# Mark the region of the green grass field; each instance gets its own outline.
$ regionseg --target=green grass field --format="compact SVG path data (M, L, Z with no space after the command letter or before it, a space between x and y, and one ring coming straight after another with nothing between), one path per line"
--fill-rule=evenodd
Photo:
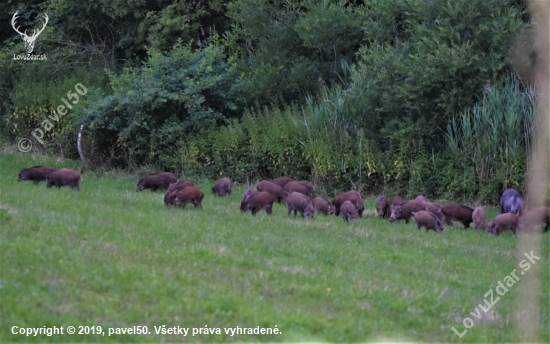
M76 167L78 163L20 154L1 154L0 159L0 246L1 264L0 287L0 342L25 341L105 341L128 342L188 341L199 342L239 341L374 341L385 340L454 342L458 341L505 342L520 340L513 320L520 315L515 310L518 282L478 321L471 313L483 301L485 293L518 267L517 237L509 231L496 238L472 229L465 230L459 225L447 227L445 233L417 231L414 223L394 223L369 216L347 224L340 218L317 215L310 222L287 216L285 205L276 204L270 217L263 211L256 216L239 213L240 198L245 187L237 187L230 198L216 198L210 195L210 183L199 184L205 193L203 208L169 209L163 205L163 192L135 192L136 176L108 175L100 178L84 173L80 192L17 181L19 169L40 164L62 167ZM536 265L541 272L540 311L540 340L550 342L549 289L549 236L546 232ZM20 328L64 327L65 334L29 336L12 334L13 326ZM281 334L242 334L231 337L223 329L237 327L277 328ZM107 335L108 328L122 328L147 325L148 335L124 334ZM190 329L186 337L179 334L156 334L155 329L163 325ZM464 317L474 318L475 323L461 339L450 328L462 333ZM78 334L79 326L101 326L102 334ZM374 212L374 199L366 199L367 211ZM77 334L66 334L67 326L76 326ZM220 329L221 334L204 334L205 329ZM518 274L521 282L527 282L531 274ZM200 328L203 334L192 335L192 328ZM490 219L496 212L496 208L489 208Z

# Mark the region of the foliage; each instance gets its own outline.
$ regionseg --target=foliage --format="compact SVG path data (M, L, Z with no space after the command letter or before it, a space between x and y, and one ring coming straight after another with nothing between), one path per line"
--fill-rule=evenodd
M321 79L330 85L338 81L341 59L351 63L363 37L360 29L362 20L355 10L347 1L340 0L336 1L328 0L319 1L309 0L294 1L288 0L269 1L265 0L235 0L228 5L228 14L232 24L226 43L231 58L235 61L242 76L239 85L240 101L247 104L259 103L263 105L271 104L274 95L281 97L287 104L293 102L302 102L306 93L315 93Z
M82 123L87 125L92 132L103 132L108 134L102 137L104 147L115 147L111 157L121 163L155 163L164 155L167 148L186 136L197 133L214 124L223 124L236 108L233 102L235 73L234 69L224 61L222 50L215 44L211 44L198 51L193 51L189 45L182 45L166 55L154 50L150 51L148 61L138 68L125 68L119 75L111 74L111 86L114 93L103 97L97 96L93 103L83 114Z
M532 132L533 112L533 95L531 90L521 90L517 81L509 76L502 85L495 85L485 90L481 99L472 109L467 109L452 118L447 127L446 135L450 154L459 157L463 157L463 171L458 175L468 175L471 182L462 186L480 192L480 196L495 201L495 195L499 195L503 189L510 188L522 189L525 171L525 163L530 145L530 136ZM448 186L452 190L461 190L454 183Z
M181 160L185 161L184 170L213 178L223 175L230 175L234 180L245 181L291 175L297 178L306 178L309 173L308 166L302 158L302 153L298 140L302 133L294 127L293 119L301 113L295 105L280 109L275 106L269 107L258 107L248 110L240 120L234 119L226 126L212 130L201 137L192 140L175 156L183 156Z
M353 86L367 99L369 114L382 118L374 130L385 127L394 120L401 121L408 118L414 121L422 120L423 124L442 129L454 114L472 105L479 88L508 71L506 56L514 34L525 25L521 19L522 9L510 5L510 0L464 0L437 2L406 0L366 1L364 14L367 18L362 26L368 41L359 50L359 61L352 77Z

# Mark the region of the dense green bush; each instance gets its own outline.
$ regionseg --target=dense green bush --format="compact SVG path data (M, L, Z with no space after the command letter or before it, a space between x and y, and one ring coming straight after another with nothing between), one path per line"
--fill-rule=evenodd
M171 147L190 135L194 135L214 124L221 125L230 117L235 109L234 100L234 84L236 75L232 66L225 62L221 48L213 43L195 52L187 45L181 45L167 55L151 50L148 61L138 68L126 68L121 74L110 74L113 93L105 96L99 94L95 96L93 104L82 114L82 122L97 138L97 145L105 150L108 146L110 159L117 164L128 165L147 163L158 163L165 159Z
M243 103L249 105L256 103L263 105L271 104L274 96L281 97L286 103L301 102L307 93L317 93L320 79L330 85L339 82L338 75L341 71L340 59L351 63L355 58L355 54L361 43L363 35L360 29L363 20L349 1L339 0L297 0L236 0L229 3L227 14L231 20L231 29L227 35L226 45L229 56L235 63L241 75L239 82L239 100Z
M213 178L222 175L227 175L237 181L243 182L288 175L298 178L307 178L310 174L309 166L303 158L299 140L302 134L294 125L293 120L300 116L300 112L296 106L288 106L281 110L276 106L269 107L265 106L255 108L246 112L240 120L234 119L226 126L211 130L200 137L196 137L187 144L181 146L179 155L177 151L175 156L181 156L183 170L195 174L204 175Z

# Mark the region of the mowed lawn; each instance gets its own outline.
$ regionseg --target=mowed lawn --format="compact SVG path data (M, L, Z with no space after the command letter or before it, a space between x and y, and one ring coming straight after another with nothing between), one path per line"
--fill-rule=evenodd
M203 209L177 209L164 207L162 192L135 192L136 176L110 174L100 177L84 173L80 192L17 181L19 169L41 164L59 167L78 167L77 163L21 154L2 154L0 158L0 323L0 342L23 341L109 341L124 342L191 341L196 342L241 341L370 341L386 340L454 342L459 341L506 342L519 340L515 319L522 316L515 309L519 283L515 285L479 320L471 315L486 293L518 266L517 238L509 231L496 238L474 229L464 230L461 225L447 227L445 233L417 231L414 223L395 223L369 216L349 224L338 218L316 214L312 221L287 216L285 205L275 204L272 217L262 211L256 216L240 214L239 207L244 186L238 186L231 197L222 198L210 196L210 183L199 183L205 194ZM549 342L549 236L546 232L537 263L540 272L540 340ZM12 327L72 326L100 326L105 334L37 336L12 335ZM184 328L219 329L222 334L178 334L155 334L155 327L163 326ZM223 329L237 327L277 328L281 334L243 334L230 337ZM122 334L107 336L107 329L147 325L149 335ZM465 316L476 322L461 339L451 329L452 325L461 333ZM366 199L366 208L372 214L374 210L374 199ZM496 214L496 208L489 208L489 218Z

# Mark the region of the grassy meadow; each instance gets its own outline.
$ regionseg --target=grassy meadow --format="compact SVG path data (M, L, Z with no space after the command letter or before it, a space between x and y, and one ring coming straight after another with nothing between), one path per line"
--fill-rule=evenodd
M205 194L203 209L177 209L164 207L162 192L134 192L138 176L119 174L106 174L100 177L84 173L80 192L64 188L46 188L45 183L17 182L17 174L23 168L41 164L57 167L78 167L76 162L22 154L0 154L0 342L24 341L203 342L238 341L368 341L507 342L520 340L513 320L520 315L515 310L518 282L479 320L471 315L486 293L518 266L517 237L508 231L496 238L474 229L464 230L460 224L446 228L445 233L417 231L414 223L394 223L373 217L375 199L366 199L366 207L370 215L346 224L342 219L316 214L312 221L287 216L285 205L275 204L272 217L263 211L256 216L239 213L240 198L246 186L239 184L229 198L212 197L209 192L211 183L198 183ZM550 342L549 289L549 236L546 232L537 264L541 273L540 312L540 340ZM12 327L71 326L101 326L103 334L75 334L26 336L12 333ZM221 334L156 334L155 327L163 326L188 328L220 328ZM223 329L237 327L279 328L280 334L243 334L230 337ZM107 329L147 325L148 335L125 334L107 335ZM475 323L461 339L450 328L462 333L464 317L474 318ZM497 208L487 208L491 219ZM520 277L520 283L528 281L527 273Z

